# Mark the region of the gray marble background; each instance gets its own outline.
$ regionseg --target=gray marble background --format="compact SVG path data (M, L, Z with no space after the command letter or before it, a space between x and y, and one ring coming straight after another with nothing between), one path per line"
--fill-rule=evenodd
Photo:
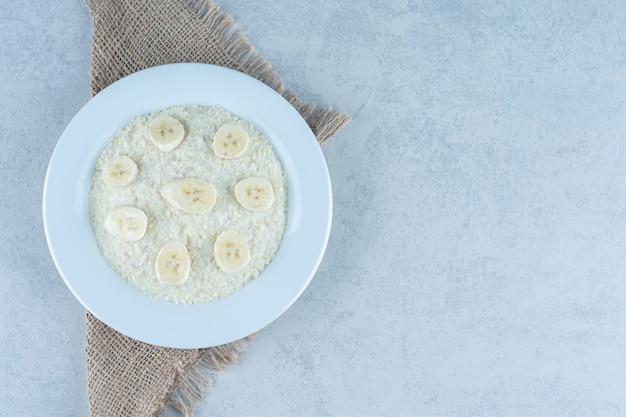
M352 114L354 122L324 146L334 190L333 227L327 252L314 280L295 305L260 334L237 364L219 375L196 416L626 416L626 175L626 4L616 1L353 1L339 0L242 2L223 0L218 3L233 16L252 42L283 76L287 85L310 101L340 109ZM49 256L42 227L41 196L47 162L62 130L89 97L90 23L86 6L79 0L58 2L34 1L4 2L0 8L0 196L0 416L88 416L84 359L84 310L65 287Z

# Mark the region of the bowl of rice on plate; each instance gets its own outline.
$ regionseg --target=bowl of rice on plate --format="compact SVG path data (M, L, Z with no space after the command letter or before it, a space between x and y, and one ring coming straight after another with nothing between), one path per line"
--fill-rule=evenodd
M179 348L198 348L215 346L243 338L270 324L295 302L313 278L324 253L330 231L332 211L331 185L324 157L313 133L298 112L279 94L258 80L236 71L212 65L184 63L149 68L119 80L93 97L74 117L63 132L50 159L43 192L44 227L51 255L64 282L85 308L109 326L132 338L156 345Z

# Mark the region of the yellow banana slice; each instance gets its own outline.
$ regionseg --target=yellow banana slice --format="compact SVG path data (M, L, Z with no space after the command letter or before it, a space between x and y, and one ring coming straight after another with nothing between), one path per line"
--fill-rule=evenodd
M121 206L109 212L105 219L105 223L104 223L106 230L116 237L124 241L133 242L139 240L145 235L147 228L147 216L143 211L135 207L129 206Z
M164 152L168 152L176 148L183 140L185 132L182 124L177 120L166 114L161 114L152 120L148 128L150 138L153 144L160 150Z
M274 193L271 183L266 179L258 177L250 177L242 180L237 183L234 188L234 193L236 198L240 205L249 210L254 211L261 211L266 210L273 204L274 198Z
M250 260L250 251L247 243L241 235L234 231L224 231L218 236L214 245L214 255L217 266L223 271L227 273L237 272L247 266Z
M231 159L239 157L247 150L249 142L249 134L242 128L236 125L228 124L223 124L216 132L213 139L213 147L215 154L219 157L226 159Z
M112 158L108 163L103 171L103 179L106 184L113 186L126 186L134 181L138 172L138 168L135 162L129 157L123 155L119 155Z
M173 181L169 183L161 190L161 194L166 201L172 206L177 209L187 213L197 214L204 213L212 209L215 204L217 196L217 191L213 185L205 181L194 178L188 178Z
M164 245L160 250L156 258L155 267L156 276L159 281L165 284L174 285L182 285L188 280L190 273L190 259L188 251L185 245L177 241L173 241Z

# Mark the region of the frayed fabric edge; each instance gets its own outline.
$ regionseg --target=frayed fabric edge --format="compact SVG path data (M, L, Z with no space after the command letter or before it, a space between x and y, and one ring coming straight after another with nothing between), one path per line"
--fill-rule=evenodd
M332 136L351 121L351 117L332 108L322 109L317 106L303 103L302 99L292 92L286 89L279 75L273 68L270 63L257 53L256 49L252 46L243 33L235 24L234 19L209 0L188 0L192 10L204 24L208 25L215 38L226 53L237 65L239 71L247 74L259 80L269 86L283 96L300 113L314 133L320 145L324 144Z
M171 411L174 411L185 417L192 415L198 405L202 400L213 383L213 376L211 371L224 371L228 366L236 363L245 346L253 340L255 336L254 334L240 340L211 348L199 349L197 358L185 368L180 369L175 381L166 396L163 408L155 413L155 417L172 417Z

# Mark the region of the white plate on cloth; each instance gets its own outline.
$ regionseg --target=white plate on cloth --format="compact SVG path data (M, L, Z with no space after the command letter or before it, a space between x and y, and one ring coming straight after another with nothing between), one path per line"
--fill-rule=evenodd
M87 310L109 326L128 336L150 344L179 348L197 348L214 346L237 340L258 331L279 317L304 291L317 269L326 247L331 227L332 197L330 180L324 157L314 135L302 117L283 97L261 82L244 74L221 67L204 64L181 63L155 67L135 73L116 82L91 99L74 117L63 132L51 157L43 190L43 217L46 236L52 257L60 274L71 291ZM255 125L269 140L279 157L287 176L288 194L288 214L286 232L275 258L260 275L235 294L213 302L193 305L178 304L151 297L135 289L112 269L99 251L90 222L89 194L96 161L112 135L136 116L171 106L184 104L219 105Z

